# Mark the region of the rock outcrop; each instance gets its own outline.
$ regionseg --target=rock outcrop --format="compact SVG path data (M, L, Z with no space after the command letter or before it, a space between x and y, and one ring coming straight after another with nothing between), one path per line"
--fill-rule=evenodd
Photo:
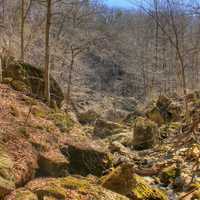
M42 70L31 65L26 63L14 62L6 66L3 67L3 79L5 79L6 83L8 82L8 78L11 85L16 90L31 94L41 99L44 99L44 89L43 72ZM64 97L63 93L60 87L53 77L51 77L50 82L50 87L52 103L54 103L54 102L59 106L61 106L61 102L63 101Z

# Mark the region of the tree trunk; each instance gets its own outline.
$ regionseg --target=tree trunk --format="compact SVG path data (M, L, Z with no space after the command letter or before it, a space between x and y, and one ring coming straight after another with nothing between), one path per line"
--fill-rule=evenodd
M25 16L24 17L25 13L24 15L25 0L21 0L21 54L20 58L23 63L24 61L24 30Z
M44 95L49 105L50 105L50 74L49 64L50 56L50 44L49 46L50 34L51 18L51 1L53 0L47 0L47 8L46 21L45 38L45 62L44 79L44 85L45 83L44 91Z
M3 78L3 71L2 73L3 65L3 57L2 53L3 55L3 50L1 50L0 61L0 84L2 82Z
M71 60L69 68L69 70L68 83L67 87L66 102L67 110L68 112L71 102L71 92L72 78L72 74L74 63L74 52L72 48L71 56Z
M4 25L5 23L5 0L2 0L2 21Z

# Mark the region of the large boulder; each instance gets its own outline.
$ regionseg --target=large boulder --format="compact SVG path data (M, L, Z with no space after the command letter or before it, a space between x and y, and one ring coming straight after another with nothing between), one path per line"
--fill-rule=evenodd
M51 150L40 154L38 162L39 166L38 175L43 176L57 177L66 176L68 172L67 171L68 166L69 162L61 152L57 150Z
M121 124L109 121L107 121L102 119L98 119L95 124L94 131L94 135L99 138L104 138L108 137L112 135L118 134L122 132L123 132L124 127Z
M11 78L11 84L14 88L15 89L25 92L31 93L37 97L44 99L44 89L43 72L42 70L31 65L26 63L12 62L14 63L12 63L5 67L3 67L3 77L4 79ZM58 106L61 106L61 102L63 101L64 97L63 93L60 87L53 77L51 77L50 79L50 83L51 99L53 104L55 101Z
M155 145L159 135L159 131L157 125L152 121L146 118L140 117L138 117L135 121L133 135L134 135L133 140L133 145L134 149L138 149L139 150L151 148Z
M158 124L160 126L166 123L179 121L181 117L181 108L180 104L173 101L169 98L165 96L161 95L162 96L159 96L158 100L147 107L146 112L146 116L151 120Z
M62 199L76 200L80 199L89 200L121 200L128 200L128 198L103 188L103 187L92 184L89 180L82 178L83 179L78 179L74 177L69 176L65 178L59 178L37 179L30 182L26 187L31 191L37 195L39 199L51 200Z
M166 194L160 190L158 189L153 188L141 177L135 174L132 165L126 164L124 164L114 169L107 175L103 177L102 178L102 186L108 189L123 195L127 196L131 199L136 200L150 200L148 199L157 200L168 200L168 198Z
M62 148L61 146L61 151L69 160L69 167L68 169L70 173L75 174L79 174L85 176L89 174L92 174L96 176L101 176L104 172L106 170L110 168L111 164L111 160L109 152L105 149L99 144L95 142L88 140L76 142L68 140Z
M0 149L0 199L10 192L15 189L15 182L13 170L13 163L11 158L8 154L4 147L1 144Z

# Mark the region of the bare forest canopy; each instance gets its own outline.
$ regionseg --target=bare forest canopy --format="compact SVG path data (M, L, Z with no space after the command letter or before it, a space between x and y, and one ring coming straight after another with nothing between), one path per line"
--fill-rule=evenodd
M125 96L134 96L140 99L143 99L155 93L185 93L187 89L198 89L200 84L199 75L200 53L200 6L199 1L167 0L156 0L148 1L130 0L129 2L133 4L133 9L116 9L108 8L103 1L77 0L52 0L51 11L51 18L49 30L49 60L51 73L59 82L61 86L69 92L80 90L87 88L100 92L104 92L112 95ZM22 0L1 0L0 15L0 45L10 53L16 60L20 60L23 56L24 61L43 68L45 64L45 32L47 0L30 0L24 1L23 14L23 18L21 17L22 9ZM20 51L22 39L23 39L23 50ZM24 26L22 38L22 21ZM72 89L68 87L70 84Z

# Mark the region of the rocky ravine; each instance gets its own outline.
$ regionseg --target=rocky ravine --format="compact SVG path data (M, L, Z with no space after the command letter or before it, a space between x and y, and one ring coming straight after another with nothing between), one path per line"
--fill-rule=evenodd
M151 103L144 109L132 112L123 120L119 122L108 121L90 111L85 117L82 112L83 126L73 114L68 114L57 108L53 109L48 107L43 103L16 90L5 84L0 84L0 135L1 139L0 150L0 200L54 200L58 199L69 200L123 200L127 199L138 200L199 199L200 188L199 175L199 165L200 147L198 143L198 133L199 107L200 97L198 92L188 95L190 117L186 119L183 110L181 97L168 98L164 96L159 97L156 101Z

